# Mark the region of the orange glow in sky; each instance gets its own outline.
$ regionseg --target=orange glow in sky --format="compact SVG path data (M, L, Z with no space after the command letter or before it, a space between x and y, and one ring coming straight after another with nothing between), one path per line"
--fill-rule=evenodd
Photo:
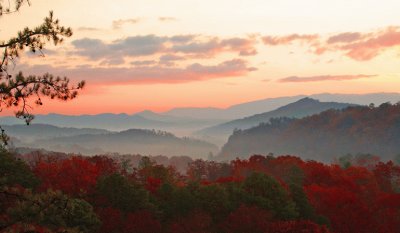
M26 73L40 74L47 72L69 77L72 81L87 80L87 87L78 98L70 102L46 101L44 107L34 108L33 113L93 114L106 112L121 113L132 113L144 110L165 111L175 107L227 107L234 104L272 97L329 92L342 93L399 92L400 80L399 61L400 57L400 19L398 15L400 1L384 1L361 0L347 1L343 0L331 1L310 0L294 1L287 0L277 1L253 0L249 1L231 0L208 1L180 0L152 0L140 1L132 0L98 1L59 0L55 1L41 0L31 0L31 6L24 6L18 13L2 16L0 23L0 40L5 40L24 27L39 25L51 9L61 23L72 28L75 34L58 47L48 46L43 57L26 54L17 61L15 71L21 70Z

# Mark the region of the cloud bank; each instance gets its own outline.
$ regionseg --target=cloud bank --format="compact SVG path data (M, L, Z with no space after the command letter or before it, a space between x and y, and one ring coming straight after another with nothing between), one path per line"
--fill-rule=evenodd
M365 78L371 78L379 76L377 75L371 75L360 74L356 75L328 75L312 76L306 77L292 76L280 79L279 82L289 83L290 82L298 83L299 82L311 82L330 81L338 81L351 80Z
M182 56L194 58L212 58L223 53L235 53L240 56L253 56L257 54L256 46L257 40L254 38L241 38L235 37L231 38L207 37L199 35L158 36L153 34L148 35L141 35L133 36L109 42L105 42L99 39L85 38L76 40L72 42L74 48L71 54L88 58L92 60L98 60L102 59L115 60L115 57L124 58L128 57L133 58L156 55L180 57Z
M400 27L391 26L386 28L366 33L358 32L344 32L332 35L327 38L323 38L322 36L314 35L304 35L294 34L282 36L266 36L262 37L263 43L268 46L272 46L287 45L293 42L299 42L310 47L312 52L317 55L321 55L327 52L339 52L352 59L358 61L368 61L378 56L389 49L400 46Z
M67 76L73 80L86 80L88 84L105 85L138 84L182 83L214 79L244 76L253 71L258 69L248 66L247 62L242 59L231 59L215 65L203 65L199 63L193 63L185 67L179 68L174 68L162 66L155 64L151 61L141 61L143 66L131 67L108 67L110 68L81 66L75 67L56 67L48 65L38 65L32 66L24 64L20 66L26 73L40 75L48 72L56 75Z

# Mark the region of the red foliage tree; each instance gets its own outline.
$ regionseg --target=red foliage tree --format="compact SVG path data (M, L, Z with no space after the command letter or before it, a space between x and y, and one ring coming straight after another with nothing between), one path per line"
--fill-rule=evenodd
M317 224L307 220L302 220L300 221L282 221L271 223L266 232L275 233L329 233L329 231L325 226L321 226Z
M140 211L133 213L128 213L125 218L124 221L122 229L122 233L133 233L131 232L140 233L152 233L161 232L161 225L159 221L149 212L145 210L141 211Z
M231 213L221 225L221 231L228 233L242 233L246 232L257 233L264 233L269 226L272 216L268 211L259 208L254 206L245 206L243 205Z
M211 226L212 220L210 215L204 212L195 211L191 213L184 217L179 217L173 220L169 227L169 232L172 233L185 233L189 232L194 233L201 233L210 232L210 228Z
M120 232L120 229L123 223L122 214L120 210L109 207L107 208L100 208L96 211L102 224L99 230L99 233L101 233Z
M395 165L392 161L390 161L386 163L381 162L376 165L373 171L379 185L383 191L388 192L394 192L397 188L399 192L400 190L400 167Z
M377 199L375 205L373 206L374 212L374 216L375 222L377 226L376 232L382 233L399 232L400 230L400 194L392 194L382 193Z
M93 192L96 184L97 179L101 173L100 169L96 165L81 157L70 157L72 158L60 161L48 162L39 162L34 169L35 174L40 178L42 182L39 188L39 190L43 191L48 189L59 190L63 191L63 192L72 196L78 196L84 194L89 194Z
M317 185L312 185L305 188L311 203L316 209L317 213L329 218L333 231L342 233L361 232L369 232L373 226L373 217L371 212L369 206L354 193L346 189L337 187L325 187Z

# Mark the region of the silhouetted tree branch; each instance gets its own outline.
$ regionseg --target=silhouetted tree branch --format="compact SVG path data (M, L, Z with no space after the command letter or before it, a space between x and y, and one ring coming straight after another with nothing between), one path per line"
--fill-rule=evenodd
M55 19L52 11L50 11L49 16L45 18L43 23L39 26L32 29L27 27L17 33L17 36L11 38L6 41L0 41L0 48L3 52L0 56L0 112L5 108L9 108L14 107L18 109L15 113L17 118L23 118L28 125L34 117L29 110L33 108L28 103L28 99L35 98L35 105L43 105L41 97L45 96L51 99L57 99L65 101L73 99L77 96L78 90L84 88L85 82L81 81L75 85L71 85L69 79L65 77L56 77L48 73L40 76L30 75L26 76L21 72L15 75L10 74L10 68L12 64L15 69L15 60L20 57L20 53L28 49L34 53L39 52L43 54L42 50L48 42L57 45L63 42L64 38L72 36L72 30L68 27L61 26L58 19ZM30 0L15 0L13 4L9 2L6 4L0 0L0 17L4 14L12 13L19 10L24 3L30 4ZM4 131L0 126L0 140L6 145L9 138L5 135Z

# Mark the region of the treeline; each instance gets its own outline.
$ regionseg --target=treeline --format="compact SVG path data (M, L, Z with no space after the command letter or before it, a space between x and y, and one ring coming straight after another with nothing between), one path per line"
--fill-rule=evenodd
M103 157L111 160L129 172L134 168L137 168L144 157L149 158L153 162L159 165L162 165L166 167L174 167L175 170L180 173L185 174L189 164L196 160L188 156L176 156L154 155L145 156L140 154L129 154L109 153L107 154L95 155L94 158L99 157ZM40 150L29 148L18 148L11 152L19 159L25 161L30 167L34 166L38 161L42 161L53 162L57 160L64 160L72 158L72 157L81 156L81 154L77 154Z
M273 119L268 123L263 123L256 127L245 130L236 130L222 149L220 153L220 159L231 159L237 157L245 157L251 154L266 154L270 153L279 154L288 154L301 155L303 158L329 162L336 158L349 154L371 154L378 155L385 160L391 160L400 153L400 104L396 104L384 103L378 107L370 106L359 106L351 107L341 110L328 110L318 114L300 119L277 118Z
M304 161L297 157L289 156L276 157L255 155L246 160L237 159L227 163L197 160L190 163L185 174L179 173L171 166L158 165L147 157L142 157L136 168L105 156L85 157L62 157L37 156L34 162L31 156L29 165L4 150L0 155L0 232L7 232L136 232L141 233L172 232L259 233L335 232L339 233L364 232L390 233L399 232L400 226L400 167L390 162L381 162L373 157L365 157L361 160L346 158L345 168L337 164L328 165L314 161ZM364 168L358 163L369 164Z
M64 136L56 137L51 135L51 133L45 133L47 127L40 125L35 127L38 129L43 128L43 138L34 140L29 143L23 140L24 136L18 136L22 139L19 141L14 138L14 147L21 147L42 148L48 150L65 152L66 153L82 153L88 155L103 154L113 152L124 154L131 153L173 156L188 155L199 158L206 158L209 152L218 153L218 148L216 145L200 140L184 137L178 137L168 132L162 131L139 129L131 129L119 132L95 133L97 134L86 134ZM84 132L88 130L75 129L75 133L80 131ZM58 127L57 131L61 133L63 129ZM29 131L29 127L24 130ZM10 133L17 136L17 134Z

